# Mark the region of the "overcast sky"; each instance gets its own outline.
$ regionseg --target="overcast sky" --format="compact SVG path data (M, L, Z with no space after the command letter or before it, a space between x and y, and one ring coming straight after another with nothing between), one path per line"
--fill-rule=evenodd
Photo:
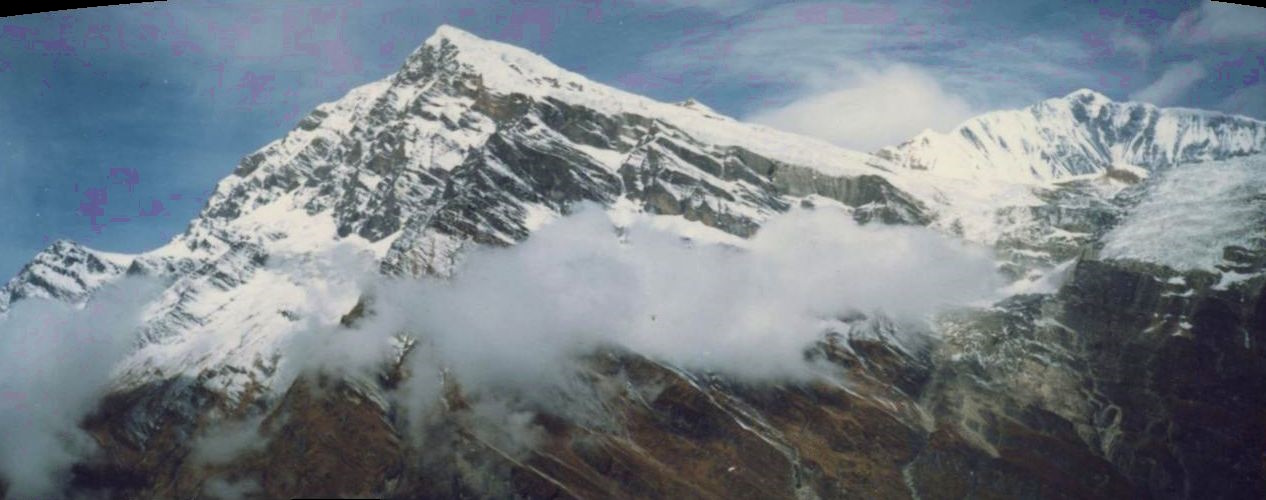
M81 10L0 19L0 274L6 279L48 242L66 237L103 250L135 252L157 247L185 228L208 190L246 155L280 136L314 105L337 98L354 86L389 75L441 22L531 49L563 66L601 82L670 102L693 97L725 114L821 137L848 147L870 151L929 129L945 130L977 112L1025 105L1088 86L1118 100L1132 99L1266 117L1266 9L1203 2L1110 0L1072 2L955 0L794 3L750 0L599 0L211 2L190 0ZM91 188L104 188L108 198L97 232L79 209Z

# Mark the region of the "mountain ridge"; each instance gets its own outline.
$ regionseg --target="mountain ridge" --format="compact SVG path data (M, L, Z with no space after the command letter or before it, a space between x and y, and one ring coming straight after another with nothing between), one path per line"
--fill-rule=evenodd
M963 224L969 239L991 243L1002 235L989 219L997 208L994 197L1009 197L1012 205L1037 205L1043 203L1015 185L1064 181L1078 176L1097 175L1129 164L1082 162L1082 170L1054 167L1051 175L1025 175L1019 167L1006 170L998 164L1015 155L982 159L970 148L961 155L966 139L961 131L982 130L982 124L998 118L1031 115L1071 118L1079 106L1097 113L1113 107L1144 114L1154 123L1167 113L1251 124L1253 141L1228 152L1215 148L1206 151L1211 157L1260 152L1266 147L1266 122L1205 111L1114 101L1088 88L1052 98L1024 109L995 111L970 119L947 134L925 132L900 145L880 149L874 156L848 151L811 138L801 138L720 115L703 105L661 103L594 82L559 67L533 52L491 40L483 40L458 28L443 25L407 57L397 73L351 90L343 98L317 106L292 131L245 157L232 174L221 180L189 229L155 251L134 255L137 270L156 270L195 255L208 259L243 241L209 223L266 205L295 187L291 183L328 182L332 172L337 180L347 186L337 203L315 197L304 203L309 214L332 207L345 215L339 216L338 239L356 233L368 244L405 234L405 219L393 221L385 212L399 211L400 199L415 203L435 194L444 181L431 172L434 168L452 172L462 161L463 151L485 143L499 127L484 114L461 111L462 106L476 105L472 96L489 88L497 95L520 95L547 102L558 94L618 115L634 109L687 124L681 132L695 140L691 133L720 123L727 127L720 144L766 144L777 159L790 165L804 165L815 171L785 176L783 188L803 195L826 189L815 177L874 176L925 206L933 215L922 219L944 230ZM291 176L296 158L311 155L357 130L357 121L385 120L386 112L420 112L436 119L429 127L413 128L415 137L429 137L430 144L386 145L394 151L378 153L377 165L405 158L427 158L426 167L410 167L418 171L411 178L385 177L371 161L350 170L334 165ZM975 182L951 189L959 178L980 182L979 172L925 166L924 155L948 149L961 154L941 154L938 158L980 161L975 170L1011 172L1005 175L991 175L982 184ZM403 257L414 249L380 250L386 267L410 273L435 267ZM16 275L0 290L0 314L29 287ZM445 92L435 103L418 98L437 85L474 85L476 88ZM461 245L445 237L408 232L428 245L451 250ZM80 301L99 282L89 276L68 278L92 283L83 289L65 291L65 296ZM577 131L582 154L604 154L584 141L593 139L591 131ZM485 241L514 242L522 227ZM964 201L970 188L986 193L984 202ZM74 257L60 256L56 243L40 254L50 259ZM346 157L372 148L372 139L348 150ZM374 192L369 185L387 181L397 189ZM941 178L922 179L910 172L925 172ZM749 134L779 138L775 141L753 140ZM618 163L610 152L599 163ZM429 76L432 79L419 88L414 80ZM813 188L787 186L787 182L814 185ZM396 118L396 129L413 125ZM551 219L541 209L521 207ZM263 175L273 169L288 175ZM372 215L358 218L353 212L368 212ZM925 217L905 214L910 221ZM823 156L838 156L836 160L823 160ZM266 223L255 228L267 232ZM1127 127L1140 119L1126 120Z
M979 206L953 198L966 190L952 185L963 173L922 166L919 144L963 138L961 130L973 130L989 118L1054 110L1057 117L1072 117L1075 109L1104 110L1114 106L1158 120L1165 112L1250 123L1253 141L1240 150L1210 150L1213 156L1258 152L1266 145L1266 122L1215 113L1113 101L1093 90L1083 89L1021 109L990 112L967 121L948 134L925 133L871 156L765 128L743 124L701 105L661 103L600 84L556 66L544 58L521 48L480 38L445 24L409 55L399 71L379 81L357 87L338 100L319 105L290 132L249 155L217 187L189 228L162 248L130 256L87 250L93 255L114 255L113 261L128 260L133 272L172 272L190 265L191 258L212 260L235 246L261 243L258 233L281 233L268 225L287 222L260 220L244 231L228 231L214 220L235 220L286 195L323 183L322 192L299 201L307 217L328 209L336 214L336 240L358 234L384 263L384 270L409 273L444 270L410 257L421 246L436 247L448 253L463 245L439 232L408 229L410 217L418 225L428 197L439 196L451 181L435 169L450 172L459 167L470 150L486 144L503 127L487 114L503 112L476 101L495 95L558 102L555 93L574 98L577 93L597 92L578 101L621 115L634 108L650 114L650 129L607 152L597 148L609 140L591 130L571 131L576 153L594 162L595 175L616 175L623 184L635 179L614 172L637 143L655 135L656 119L685 117L686 128L667 131L695 141L694 128L722 123L732 131L717 134L735 143L765 142L744 137L751 132L767 133L795 146L788 148L769 147L784 164L777 189L802 196L826 192L845 199L858 189L878 190L867 201L890 188L902 193L905 205L931 214L898 216L946 230L964 222L981 226L973 239L990 243L1002 235L987 219L998 207L995 194L1009 195L1014 206L1041 205L1023 186L1035 181L1049 183L1078 177L1069 170L1054 176L1003 175L989 180L995 187L973 182L966 185L988 195ZM508 218L485 237L484 243L510 244L555 215L557 208L529 204L516 207ZM361 132L359 122L388 124L395 130L412 127L414 140L378 142ZM296 161L312 158L358 132L362 137L322 165L296 172ZM20 272L0 290L0 314L30 289ZM856 179L875 178L874 187L826 186L823 180L846 173ZM89 285L65 290L63 296L79 302L100 282L99 278L70 276ZM762 218L759 210L729 221L731 233L750 234L750 221ZM410 157L406 175L381 167ZM67 258L57 243L39 254L49 259ZM1098 164L1078 175L1099 175L1115 167ZM339 163L363 155L376 155L356 167ZM435 119L428 122L399 118L411 113ZM444 85L461 87L426 96L422 95ZM668 138L669 154L685 151ZM412 214L399 215L402 204L413 205ZM403 234L411 235L399 246L391 244ZM465 106L486 107L473 114ZM843 159L821 161L834 153ZM803 173L795 169L800 164L811 168ZM926 171L932 178L919 178L918 171ZM803 150L816 148L819 153L802 154ZM332 183L344 186L331 192Z
M973 178L1000 177L1015 181L1050 181L1090 174L1099 174L1117 165L1147 164L1164 169L1178 163L1222 159L1266 151L1266 122L1248 117L1187 108L1162 108L1146 103L1112 101L1104 95L1089 89L1080 89L1062 97L1052 98L1022 109L993 111L970 119L945 134L927 131L899 145L881 149L877 154L910 169L931 171L947 176Z

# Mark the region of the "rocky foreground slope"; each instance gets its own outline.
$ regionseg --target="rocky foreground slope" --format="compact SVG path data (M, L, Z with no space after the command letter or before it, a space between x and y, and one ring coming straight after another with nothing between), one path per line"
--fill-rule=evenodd
M0 292L0 313L35 298L90 302L96 290L129 275L157 278L165 289L146 309L137 349L118 365L109 393L82 424L101 449L74 466L65 494L96 493L119 498L370 496L401 498L1261 498L1266 496L1266 195L1266 124L1240 117L1111 101L1089 91L975 119L947 135L928 134L871 156L733 120L698 105L660 103L594 83L529 53L443 26L391 76L314 110L291 133L250 155L223 181L187 231L162 248L136 256L109 255L62 241L42 253ZM427 332L402 329L395 354L369 373L308 370L296 346L316 327L354 334L389 302L362 287L365 274L449 277L473 248L515 245L585 202L600 205L617 221L638 217L698 243L741 247L765 221L796 206L833 206L863 223L926 226L995 248L1011 284L1007 299L946 314L928 332L878 314L841 311L803 355L840 375L796 381L753 380L682 367L615 345L572 358L567 384L531 398L467 388L447 371L419 372L411 360L427 356ZM434 379L434 404L420 417L410 381ZM1159 207L1170 207L1181 231L1151 231ZM1201 254L1148 251L1195 241ZM1200 203L1212 195L1235 203Z

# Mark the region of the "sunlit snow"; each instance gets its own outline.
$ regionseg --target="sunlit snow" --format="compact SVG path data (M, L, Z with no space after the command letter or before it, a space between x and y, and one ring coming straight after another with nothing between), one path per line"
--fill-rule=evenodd
M1102 256L1110 258L1126 258L1162 264L1181 269L1211 269L1222 261L1223 249L1229 245L1250 246L1265 236L1262 230L1266 225L1266 154L1231 160L1184 165L1172 169L1159 176L1148 197L1130 212L1122 223L1106 236Z

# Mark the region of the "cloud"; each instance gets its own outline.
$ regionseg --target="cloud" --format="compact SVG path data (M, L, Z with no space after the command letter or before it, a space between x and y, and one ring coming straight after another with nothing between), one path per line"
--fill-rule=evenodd
M757 377L790 376L801 370L800 352L821 333L821 319L848 309L885 310L911 318L930 313L962 285L979 285L968 276L989 276L993 261L966 251L955 243L922 229L856 226L846 214L834 210L800 211L769 221L744 251L717 245L685 246L677 236L639 223L627 228L624 243L617 239L606 213L590 208L544 231L509 251L483 251L471 256L453 282L424 282L412 293L394 295L409 298L413 326L428 333L436 351L463 361L457 366L480 366L482 382L542 377L561 357L582 354L602 345L616 345L679 365ZM962 266L944 266L936 262L942 259Z
M1141 66L1145 67L1155 49L1154 45L1148 40L1129 32L1124 29L1116 29L1111 32L1109 36L1109 40L1113 48L1117 51L1127 53L1133 55L1139 62Z
M203 493L212 498L222 500L236 500L246 498L256 498L262 493L262 489L258 482L252 479L244 479L236 481L231 481L221 478L210 478L203 486Z
M654 8L691 8L703 10L715 11L723 13L732 13L756 6L760 2L756 0L650 0L643 6L648 6Z
M0 322L0 366L4 366L4 376L0 381L0 475L9 485L8 495L13 498L57 497L62 485L67 484L70 465L95 451L95 442L78 427L79 421L94 409L99 398L104 394L113 366L125 356L133 346L142 308L159 291L155 283L137 278L126 278L103 289L81 310L57 301L33 299L18 302Z
M935 80L945 92L960 97L978 110L1024 106L1051 96L1051 88L1093 87L1101 73L1094 49L1068 33L1034 29L988 17L984 9L940 9L913 2L844 5L828 2L782 4L751 11L665 41L642 60L642 74L678 75L691 93L706 96L711 89L724 91L722 99L712 99L724 113L745 116L787 103L788 99L847 87L839 81L841 62L880 73L893 66L913 68ZM1136 40L1123 40L1131 54L1144 49ZM920 113L915 107L898 106L894 111ZM741 98L728 105L723 100L737 97Z
M1172 65L1165 70L1160 77L1145 87L1131 94L1130 99L1160 105L1169 105L1177 102L1188 93L1193 86L1205 78L1207 72L1199 62L1190 62Z
M605 348L626 350L684 369L722 373L753 382L809 379L837 373L806 360L804 351L829 331L847 333L851 326L839 318L857 313L891 318L903 327L900 341L914 347L931 335L926 320L942 308L989 296L1000 286L991 253L922 227L858 226L843 208L799 209L771 218L755 236L735 246L683 241L677 233L657 229L650 217L635 217L620 229L600 207L589 206L550 224L516 247L473 249L451 279L410 280L382 277L355 286L366 288L370 313L348 330L330 316L284 345L276 386L284 387L306 371L318 370L346 375L375 374L401 354L402 335L412 336L413 347L405 361L409 377L389 397L401 404L411 437L422 437L448 384L458 383L469 406L461 415L474 431L473 436L512 455L537 446L541 430L534 413L546 409L597 425L615 425L597 398L582 397L578 359ZM70 465L93 452L92 440L76 426L103 394L115 363L131 352L142 307L158 290L130 279L99 294L85 312L56 302L20 301L0 326L0 359L9 375L0 384L0 469L14 497L58 496ZM215 426L191 442L191 464L212 465L232 462L262 446L258 416L243 423ZM337 266L359 276L361 255L337 249L321 256L332 267L315 273L317 278ZM204 485L208 496L233 497L257 486L218 480ZM42 330L41 319L66 318L66 325ZM286 268L298 265L280 257L274 265Z
M1261 42L1266 40L1266 10L1260 7L1217 2L1205 2L1198 7L1182 14L1171 27L1169 33L1170 39L1183 43L1191 44L1212 43L1240 40Z
M230 421L222 422L203 431L190 443L189 464L211 467L231 463L245 455L265 449L268 443L268 437L259 432L260 426L264 419L262 415L249 418L243 421ZM249 478L234 478L212 477L203 484L202 489L204 494L212 498L227 500L234 500L258 496L262 489L256 480Z
M683 368L721 373L752 381L802 380L820 376L820 368L805 361L804 351L829 330L848 331L837 318L850 313L882 314L906 325L910 346L927 339L927 318L942 308L991 295L999 284L991 254L922 227L859 226L841 209L798 210L772 218L744 247L683 242L678 235L655 229L648 220L639 220L617 232L608 214L591 206L545 227L512 248L474 250L450 280L385 280L370 287L368 314L350 331L332 328L301 336L306 344L301 354L287 350L283 363L299 364L287 370L377 370L399 350L401 333L416 339L406 364L410 377L397 394L413 421L425 421L443 392L444 383L458 383L468 401L488 403L483 420L518 426L530 437L524 418L496 401L523 400L558 413L584 399L567 396L578 388L576 359L604 348L626 350ZM531 443L531 439L501 437L501 443Z
M818 137L845 147L870 151L907 140L925 129L948 130L974 115L972 108L964 99L948 92L930 75L919 68L907 65L893 65L881 70L861 72L850 85L810 93L783 106L755 111L747 120L768 125L791 132Z
M259 427L263 420L262 415L238 422L236 421L224 422L207 430L196 438L191 445L190 459L193 463L211 465L230 463L239 456L264 449L268 443L267 438L259 432Z
M1266 85L1255 83L1240 88L1222 100L1218 105L1218 109L1236 114L1255 116L1260 119L1266 117L1266 94Z

